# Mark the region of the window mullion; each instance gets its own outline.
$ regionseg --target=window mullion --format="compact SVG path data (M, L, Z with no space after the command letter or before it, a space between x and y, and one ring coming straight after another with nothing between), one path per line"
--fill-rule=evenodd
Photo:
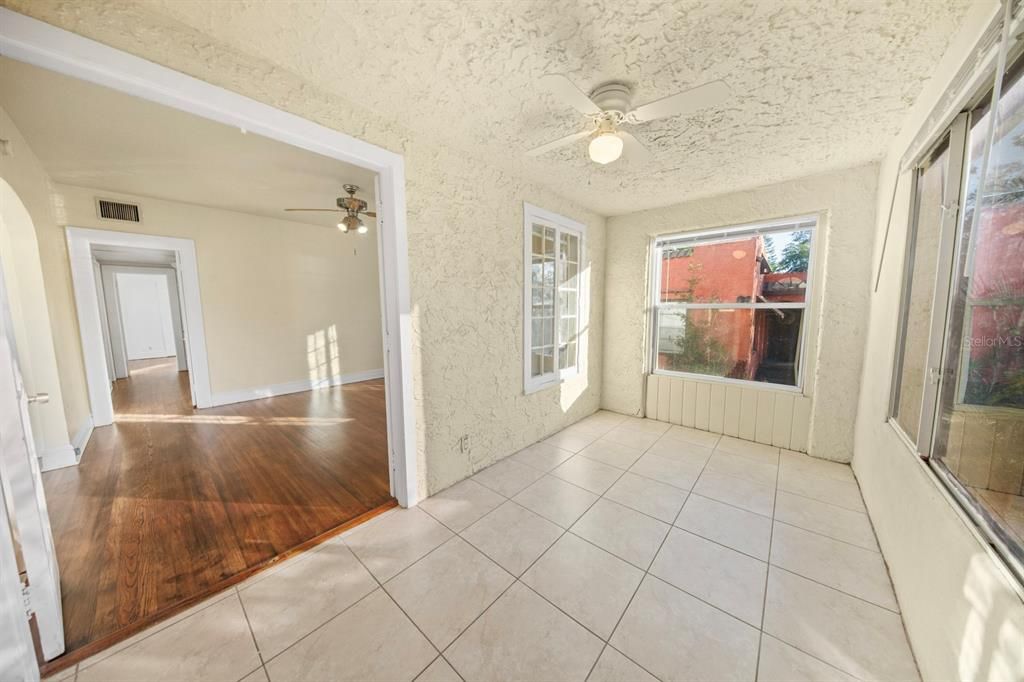
M562 262L561 253L561 236L562 232L561 228L556 227L554 236L555 244L554 254L555 260L554 299L554 317L553 342L554 348L553 371L556 377L559 373L560 332L561 324L561 284L564 266Z

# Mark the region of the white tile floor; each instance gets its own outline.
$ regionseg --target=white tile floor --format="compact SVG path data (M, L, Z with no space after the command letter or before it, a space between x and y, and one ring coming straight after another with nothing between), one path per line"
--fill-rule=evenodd
M854 680L909 680L919 678L886 570L849 467L727 437L601 412L488 468L411 509L393 511L278 566L78 666L77 680L421 680Z

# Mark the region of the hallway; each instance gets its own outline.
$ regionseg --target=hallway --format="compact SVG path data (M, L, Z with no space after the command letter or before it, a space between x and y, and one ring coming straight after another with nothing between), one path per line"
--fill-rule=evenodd
M194 601L235 582L296 549L306 547L354 519L393 504L389 491L384 381L375 380L196 411L190 404L187 372L177 372L174 357L130 362L131 379L117 380L112 393L116 423L95 430L79 465L43 474L61 573L65 631L69 653L103 639L108 645Z

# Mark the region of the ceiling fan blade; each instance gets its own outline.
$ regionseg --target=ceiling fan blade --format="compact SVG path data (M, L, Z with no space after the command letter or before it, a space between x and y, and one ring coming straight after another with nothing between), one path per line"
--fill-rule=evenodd
M601 113L601 109L583 92L564 75L556 74L544 75L540 80L541 86L564 103L587 115L596 115Z
M619 129L618 134L622 139L624 144L624 154L630 163L648 163L653 161L653 156L649 149L644 145L634 136L628 132Z
M295 211L323 212L333 212L344 213L345 211L338 209L331 209L309 208L285 208L284 211L292 212Z
M369 211L365 211L360 214L365 215L371 217L376 218L377 214L375 212Z
M676 94L639 106L628 114L628 119L637 122L645 122L677 115L691 113L701 109L717 105L727 100L731 93L729 88L723 80L716 80Z
M527 156L538 156L547 152L567 145L578 140L589 136L594 131L585 130L555 140L530 150L526 152Z

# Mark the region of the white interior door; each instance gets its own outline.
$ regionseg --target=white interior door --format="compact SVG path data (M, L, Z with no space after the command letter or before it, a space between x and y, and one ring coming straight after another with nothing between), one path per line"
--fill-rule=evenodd
M11 535L6 530L10 525L6 495L0 485L0 680L10 680L14 682L33 682L39 679L39 673L35 658L34 647L23 602L17 561Z
M50 660L63 653L65 648L61 605L59 572L43 489L39 464L34 448L28 414L29 400L43 400L45 396L27 396L18 365L7 295L3 277L0 271L0 482L10 516L10 528L21 551L23 563L29 586L30 607L35 614L42 652L45 659Z

